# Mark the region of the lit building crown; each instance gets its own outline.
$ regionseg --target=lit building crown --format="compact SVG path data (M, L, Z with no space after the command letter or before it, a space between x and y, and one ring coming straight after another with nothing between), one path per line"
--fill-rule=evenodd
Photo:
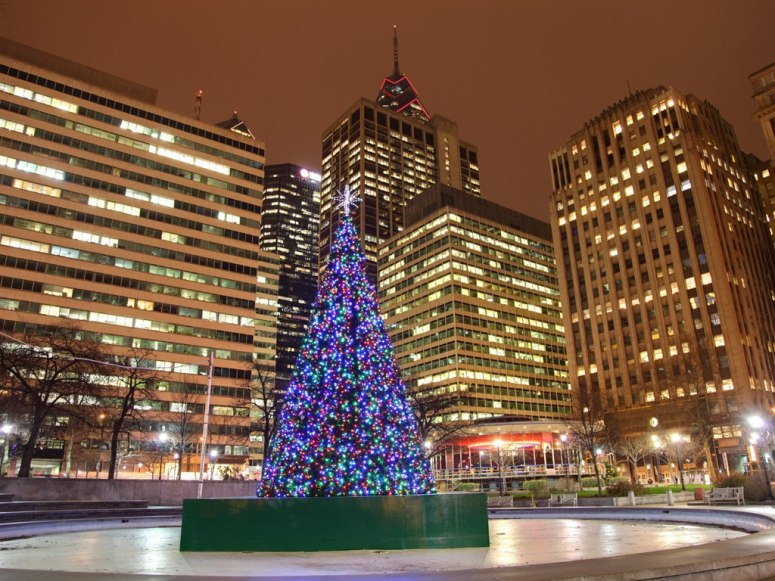
M400 72L398 61L398 48L397 27L394 26L394 70L392 74L384 79L376 100L379 105L410 117L417 118L428 121L430 116L419 99L417 91L407 76Z

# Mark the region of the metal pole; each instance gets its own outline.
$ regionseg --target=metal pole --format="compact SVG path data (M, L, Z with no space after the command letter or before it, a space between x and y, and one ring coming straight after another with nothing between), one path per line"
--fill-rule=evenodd
M204 477L204 470L206 451L206 446L208 438L209 424L210 406L212 387L212 382L214 362L214 353L212 350L209 355L208 375L206 401L204 412L203 430L200 451L200 463L199 478L197 494L197 499L202 497Z
M772 501L773 499L773 495L768 473L767 470L767 465L763 446L759 446L759 463L762 468L765 482L766 490L766 496L767 500Z

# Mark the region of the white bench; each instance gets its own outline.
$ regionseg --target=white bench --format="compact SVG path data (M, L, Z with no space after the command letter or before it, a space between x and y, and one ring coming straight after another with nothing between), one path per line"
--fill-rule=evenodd
M708 504L712 504L724 502L734 502L738 505L745 504L743 487L726 487L722 488L712 488L710 492L706 495L706 500Z
M548 502L548 506L577 506L577 493L560 493L556 494L551 494Z
M491 508L512 507L513 505L513 497L510 495L503 496L487 496L487 506Z

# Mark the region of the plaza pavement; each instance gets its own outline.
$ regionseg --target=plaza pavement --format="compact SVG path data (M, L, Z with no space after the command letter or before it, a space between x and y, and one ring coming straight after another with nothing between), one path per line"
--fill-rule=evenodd
M209 581L219 579L234 581L378 581L439 581L572 580L576 581L653 579L729 581L775 577L775 527L775 508L765 505L714 509L667 505L642 509L516 509L503 511L490 520L490 548L389 551L353 551L304 553L180 553L178 521L139 523L104 523L102 530L88 530L97 523L81 524L76 531L69 525L45 525L19 532L23 535L41 535L0 541L0 581L35 581L53 579L60 581ZM605 520L578 518L595 512ZM706 519L707 524L695 525L687 521ZM755 535L742 532L740 528L759 530ZM674 518L676 522L666 523L661 518ZM707 525L711 522L736 529Z

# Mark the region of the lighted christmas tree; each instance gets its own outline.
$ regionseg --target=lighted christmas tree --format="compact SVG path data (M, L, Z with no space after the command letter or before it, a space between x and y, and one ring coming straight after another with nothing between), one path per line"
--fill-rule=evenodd
M364 255L349 213L358 198L346 187L338 198L341 218L312 314L308 331L299 354L280 417L280 426L273 440L258 491L259 496L293 497L420 494L435 493L435 485L428 464L424 459L416 421L406 395L406 389L378 309L376 290L366 276Z

